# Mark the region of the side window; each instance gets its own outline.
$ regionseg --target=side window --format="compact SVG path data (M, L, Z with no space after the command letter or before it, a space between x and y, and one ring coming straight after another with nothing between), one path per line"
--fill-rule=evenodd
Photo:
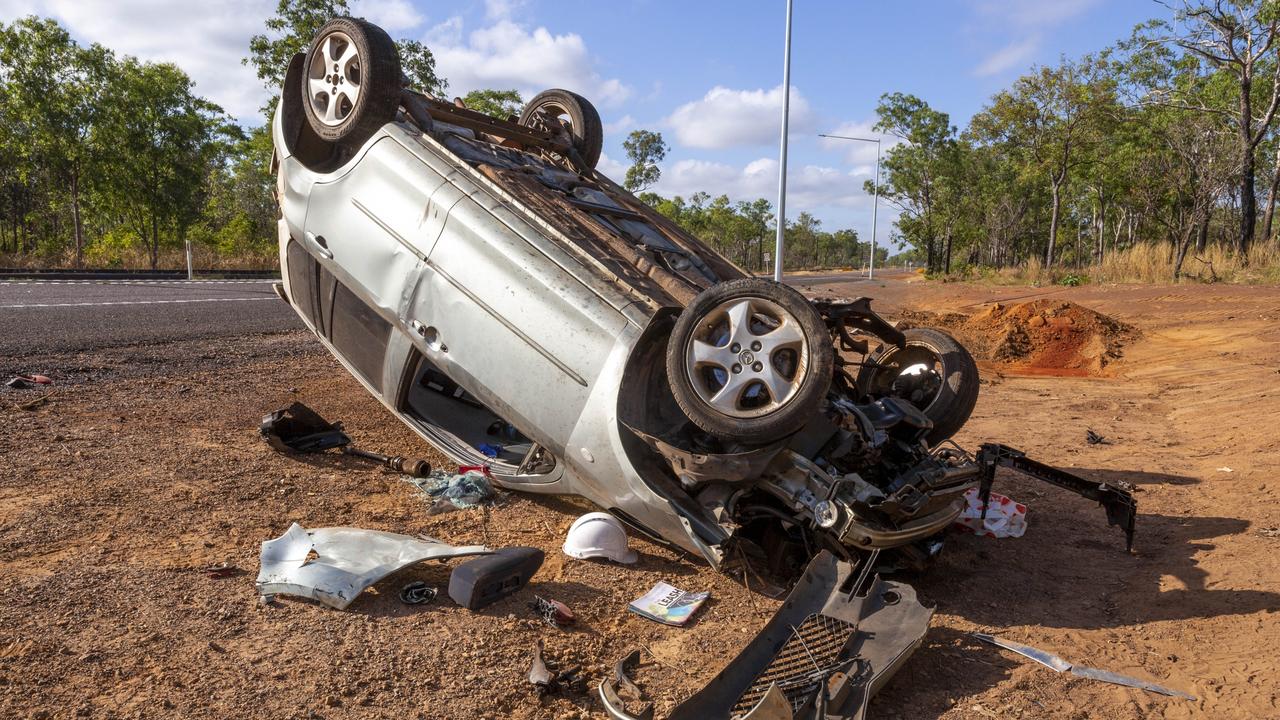
M340 282L335 282L332 298L332 311L328 334L331 342L346 361L371 385L380 393L382 389L383 364L391 330L391 325Z

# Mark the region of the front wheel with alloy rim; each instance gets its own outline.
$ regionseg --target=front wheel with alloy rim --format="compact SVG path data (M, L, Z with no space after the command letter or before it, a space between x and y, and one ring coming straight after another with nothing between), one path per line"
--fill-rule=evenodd
M398 49L385 31L369 22L353 18L335 18L320 28L307 53L301 89L307 121L316 134L325 141L352 146L362 146L378 129L395 118L399 103L402 78Z
M797 431L818 409L832 381L834 354L828 333L820 315L802 294L784 285L760 279L739 279L715 285L696 296L677 320L668 343L666 361L668 380L677 403L695 425L716 437L748 444L771 443Z
M976 364L967 350L951 336L940 330L929 328L914 328L904 331L905 345L901 348L891 344L883 345L868 356L858 378L858 388L872 399L889 396L906 400L926 415L934 424L925 439L932 446L951 437L964 425L976 405L979 389L979 376Z

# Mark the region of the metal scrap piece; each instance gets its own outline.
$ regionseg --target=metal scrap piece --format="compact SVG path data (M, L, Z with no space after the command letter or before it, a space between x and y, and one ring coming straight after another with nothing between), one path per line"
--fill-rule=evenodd
M1108 671L1094 668L1073 666L1071 672L1078 677L1106 682L1146 690L1160 694L1192 700L1197 700L1195 696L1185 692L1164 687L1150 682Z
M987 634L974 632L969 634L978 640L1007 649L1044 665L1058 672L1070 671L1074 675L1082 678L1101 681L1149 691L1164 695L1192 700L1197 700L1195 696L1139 679L1100 669L1075 665L1051 653L1029 646Z
M634 715L626 712L623 697L638 703L644 700L643 693L626 674L627 667L634 667L640 663L641 651L637 648L615 664L612 681L608 678L602 681L599 687L599 694L607 712L616 720L654 720L654 707L652 703L645 703L641 711Z
M552 671L543 659L544 643L540 637L536 642L533 650L531 668L527 676L530 683L534 685L539 697L562 691L577 693L583 690L584 679L579 675L581 668L574 666L562 671Z
M282 537L262 542L261 567L256 583L258 593L263 596L285 594L308 598L339 610L344 609L365 589L391 573L424 560L487 554L491 552L486 546L453 546L436 541L426 541L394 533L346 527L322 528L307 530L294 522Z
M1061 672L1071 669L1072 664L1057 656L1039 649L1019 643L987 634L973 632L971 636L981 641L1007 649L1037 662L1057 672Z

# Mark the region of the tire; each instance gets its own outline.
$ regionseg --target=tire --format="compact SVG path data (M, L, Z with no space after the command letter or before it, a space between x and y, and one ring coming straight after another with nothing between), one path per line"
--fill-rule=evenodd
M677 319L667 345L666 364L669 384L677 404L696 426L717 437L745 444L768 444L796 432L817 412L829 389L833 377L834 351L824 320L804 296L788 286L764 280L747 278L717 284L697 295Z
M933 328L913 328L905 331L906 345L902 348L889 344L882 345L870 354L858 377L857 386L872 399L888 396L903 398L922 411L933 423L933 429L924 437L931 447L953 436L965 423L973 411L979 393L979 376L976 364L967 350L949 334ZM921 372L907 374L902 371L925 366Z
M600 117L593 105L584 97L565 89L550 89L540 93L527 103L520 115L519 124L528 127L553 130L545 127L540 117L544 111L568 123L573 146L584 163L591 168L595 168L600 158L603 142L603 129Z
M312 130L323 140L351 147L360 147L385 124L394 120L398 108L402 81L400 61L396 46L387 33L377 26L364 20L344 17L331 20L321 27L307 52L300 90L307 119Z

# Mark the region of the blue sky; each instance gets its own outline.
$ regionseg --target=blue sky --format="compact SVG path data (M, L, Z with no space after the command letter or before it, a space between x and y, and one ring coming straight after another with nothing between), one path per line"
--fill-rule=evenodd
M620 143L631 129L659 130L671 146L657 191L684 195L699 189L740 199L776 196L784 1L705 0L486 0L351 0L356 13L381 23L394 36L426 40L457 95L478 87L516 87L527 96L550 85L577 90L595 102L607 126L603 170L619 177L626 161ZM962 126L990 97L1033 66L1096 51L1128 35L1134 24L1170 12L1152 0L901 0L892 3L796 0L793 34L792 121L788 216L809 209L831 230L853 226L865 239L871 232L871 200L860 187L874 169L875 145L819 140L817 132L870 136L876 100L887 91L916 93ZM0 0L0 22L31 13L59 18L81 41L96 41L144 59L175 61L195 78L197 90L250 124L267 93L240 62L250 35L260 31L276 0L116 0L107 4L77 0ZM882 204L878 240L888 240L894 212Z

